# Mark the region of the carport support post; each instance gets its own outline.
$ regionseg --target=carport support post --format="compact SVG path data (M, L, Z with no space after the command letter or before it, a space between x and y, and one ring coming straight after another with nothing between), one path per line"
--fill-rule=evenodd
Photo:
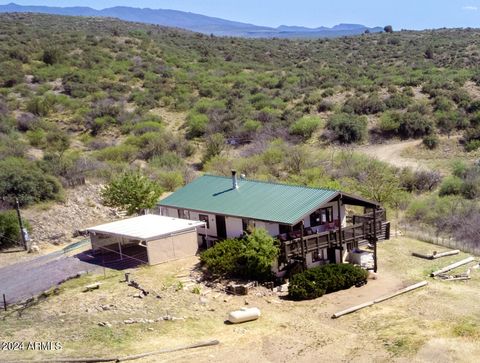
M122 251L121 244L123 241L123 236L120 241L118 243L119 247L120 259L123 260Z
M3 294L3 298L4 310L7 311L7 307L6 298L5 294Z

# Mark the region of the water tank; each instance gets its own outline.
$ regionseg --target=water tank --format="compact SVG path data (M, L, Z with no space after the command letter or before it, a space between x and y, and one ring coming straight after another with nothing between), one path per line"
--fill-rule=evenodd
M230 312L228 316L228 321L235 324L255 320L259 318L261 314L260 310L258 308L254 307L252 308L242 308L242 309Z

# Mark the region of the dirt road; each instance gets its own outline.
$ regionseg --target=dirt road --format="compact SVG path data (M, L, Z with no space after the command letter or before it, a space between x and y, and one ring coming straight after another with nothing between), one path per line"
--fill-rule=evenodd
M378 159L379 160L389 163L394 166L402 168L403 167L410 167L414 169L425 168L425 166L419 160L411 158L407 158L401 155L404 150L408 148L418 146L423 142L420 140L408 140L410 141L405 141L386 144L370 145L358 148L357 151Z

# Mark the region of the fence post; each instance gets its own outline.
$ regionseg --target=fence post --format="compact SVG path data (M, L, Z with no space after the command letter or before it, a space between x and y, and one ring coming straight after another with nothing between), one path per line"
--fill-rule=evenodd
M5 294L3 294L3 298L4 310L7 311L7 307L6 298Z

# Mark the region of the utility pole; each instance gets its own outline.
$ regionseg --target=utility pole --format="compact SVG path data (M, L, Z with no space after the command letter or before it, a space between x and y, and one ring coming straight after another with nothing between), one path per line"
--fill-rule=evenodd
M25 250L27 250L27 242L25 236L25 232L21 215L20 211L19 202L17 197L15 197L15 205L17 213L20 230L20 232L23 244Z

